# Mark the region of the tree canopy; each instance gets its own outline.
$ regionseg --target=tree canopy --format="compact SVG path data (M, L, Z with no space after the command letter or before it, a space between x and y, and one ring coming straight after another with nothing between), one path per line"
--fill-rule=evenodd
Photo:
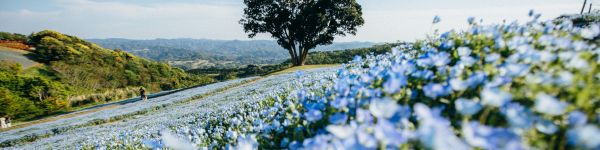
M362 16L362 7L354 0L244 0L246 7L244 10L244 17L239 21L243 26L244 30L251 38L260 33L267 33L277 40L277 43L288 51L291 57L292 63L296 66L303 65L309 50L319 45L324 45L331 44L336 36L344 36L347 34L355 35L358 27L364 24Z

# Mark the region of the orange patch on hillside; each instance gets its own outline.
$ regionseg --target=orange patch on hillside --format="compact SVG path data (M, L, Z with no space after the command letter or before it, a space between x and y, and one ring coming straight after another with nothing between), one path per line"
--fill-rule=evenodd
M23 50L28 50L32 47L28 45L17 41L0 40L0 46L11 48Z

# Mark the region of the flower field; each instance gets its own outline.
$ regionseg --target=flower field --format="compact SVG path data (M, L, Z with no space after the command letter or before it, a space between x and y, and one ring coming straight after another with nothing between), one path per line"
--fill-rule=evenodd
M11 148L26 149L46 148L66 149L162 149L166 148L177 149L600 149L600 98L600 50L598 43L600 24L578 27L568 20L556 21L541 21L538 14L532 11L530 22L520 23L514 22L489 25L482 25L473 18L465 20L470 26L468 30L443 32L427 39L393 49L391 53L363 58L358 57L339 68L326 68L265 77L250 84L244 85L194 101L173 102L193 97L190 93L203 93L249 79L236 80L190 91L168 96L157 102L165 105L146 104L109 110L76 118L59 123L45 124L0 133L3 143ZM101 122L97 125L79 126L99 118L109 118L116 115L142 111L146 113L130 115L116 121ZM30 134L46 135L22 142L6 142L12 139L26 139ZM440 22L444 18L435 17L434 23Z

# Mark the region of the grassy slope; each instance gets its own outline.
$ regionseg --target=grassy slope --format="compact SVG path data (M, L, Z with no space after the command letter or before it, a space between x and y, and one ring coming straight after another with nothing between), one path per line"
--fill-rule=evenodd
M106 49L76 37L49 30L45 30L34 34L28 38L31 46L37 47L33 52L0 46L0 61L7 60L5 64L1 62L0 67L7 68L15 63L22 64L20 69L2 69L0 73L8 78L0 79L0 88L5 94L0 95L0 104L7 106L15 110L0 109L0 116L8 116L17 121L25 121L36 120L71 112L111 102L118 102L137 95L139 87L145 87L148 94L149 93L182 88L205 84L214 81L210 78L198 75L190 75L179 69L173 68L166 64L148 60L121 51ZM22 99L17 102L13 99Z

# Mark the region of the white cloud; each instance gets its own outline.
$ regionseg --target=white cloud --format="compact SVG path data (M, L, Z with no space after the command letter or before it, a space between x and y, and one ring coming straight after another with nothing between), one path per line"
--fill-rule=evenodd
M143 5L131 4L116 2L100 2L85 0L60 0L56 2L62 9L50 12L36 12L28 10L22 10L18 12L0 12L0 19L14 21L0 23L0 30L7 30L13 32L29 33L45 29L51 29L71 34L88 38L98 38L119 37L145 39L154 38L177 38L182 37L205 38L228 39L244 36L241 26L236 23L241 17L242 6L226 5L194 4L174 3Z

